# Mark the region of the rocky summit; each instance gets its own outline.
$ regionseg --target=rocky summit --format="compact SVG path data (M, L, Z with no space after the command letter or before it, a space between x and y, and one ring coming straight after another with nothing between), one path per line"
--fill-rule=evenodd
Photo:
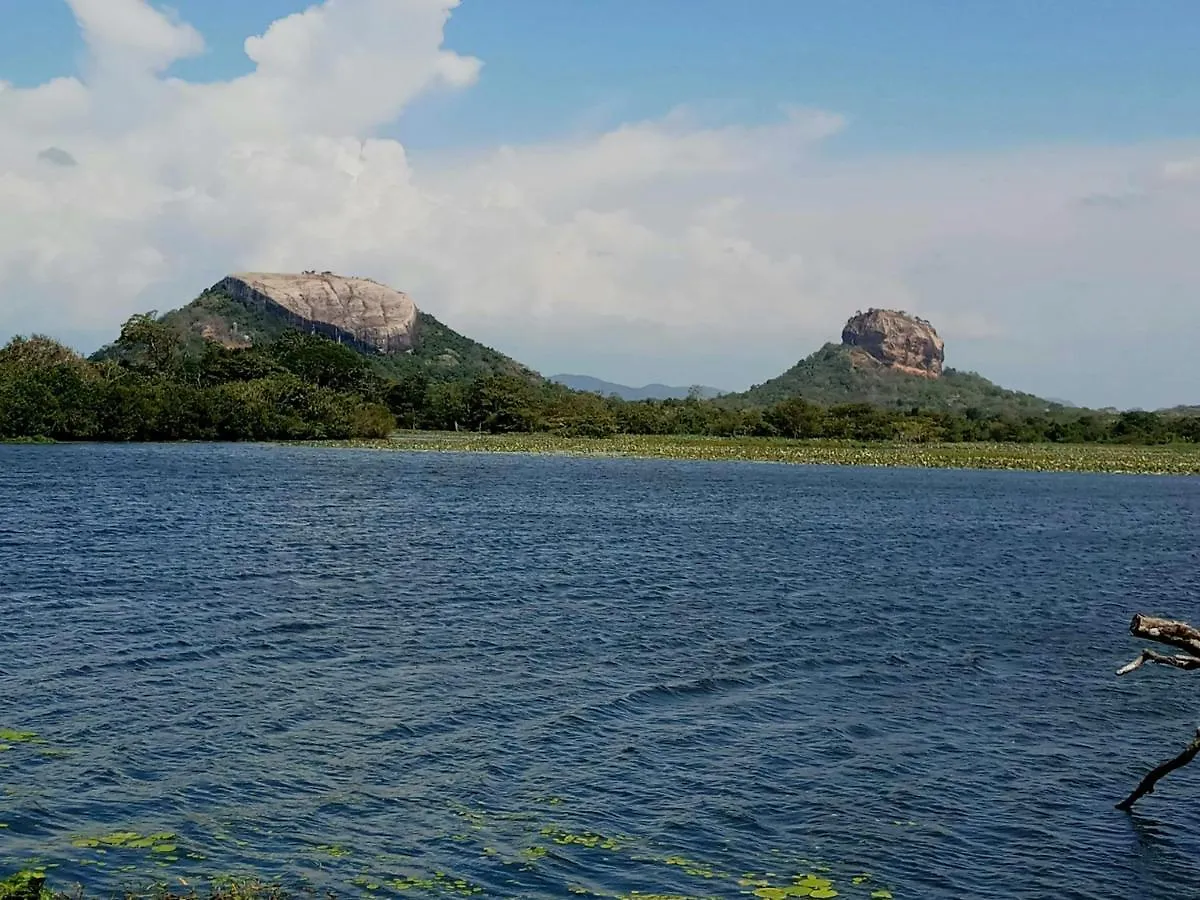
M856 364L879 364L899 371L934 379L941 378L944 361L944 342L928 321L898 311L878 309L872 309L864 313L858 313L847 322L842 334L842 345L849 348Z
M390 354L406 352L413 347L418 311L414 303L406 294L368 279L338 276L331 273L306 272L301 274L239 273L223 279L215 288L249 306L284 317L294 327L324 333L337 340L349 340L368 350Z

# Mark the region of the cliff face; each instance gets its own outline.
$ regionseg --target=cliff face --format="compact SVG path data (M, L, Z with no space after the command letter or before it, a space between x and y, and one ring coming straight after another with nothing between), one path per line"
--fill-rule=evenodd
M856 364L871 361L901 371L933 379L941 378L944 361L944 343L932 326L924 320L896 311L872 309L865 313L859 313L848 321L842 335L842 345L851 348Z
M341 277L327 273L282 274L266 273L239 273L225 278L216 288L245 303L282 316L294 327L321 332L337 340L349 340L367 349L390 354L407 352L413 348L418 311L412 300L405 294L367 279Z

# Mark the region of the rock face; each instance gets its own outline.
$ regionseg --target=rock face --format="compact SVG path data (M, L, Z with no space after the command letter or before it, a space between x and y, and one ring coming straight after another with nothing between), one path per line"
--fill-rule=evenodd
M942 374L944 359L944 343L929 322L897 311L872 309L867 312L857 314L848 321L842 335L842 345L852 348L857 356L865 355L868 359L896 370L929 378L939 378Z
M354 342L363 348L382 353L401 353L412 349L418 309L408 295L367 279L343 277L327 273L306 272L302 274L241 273L224 278L216 287L243 302L283 316L296 328L321 332L336 340Z

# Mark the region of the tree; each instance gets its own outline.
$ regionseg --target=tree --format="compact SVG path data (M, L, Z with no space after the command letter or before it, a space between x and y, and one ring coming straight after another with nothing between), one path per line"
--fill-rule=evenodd
M1140 614L1134 616L1129 629L1134 636L1167 645L1183 652L1171 655L1145 648L1134 661L1118 670L1118 676L1124 676L1151 662L1187 671L1200 670L1200 631L1184 622L1151 617ZM1159 765L1145 776L1134 792L1116 807L1129 812L1135 803L1143 797L1154 792L1158 782L1167 775L1191 762L1200 752L1200 728L1197 728L1195 737L1178 756Z
M1149 444L1162 443L1166 438L1162 418L1155 413L1138 410L1122 412L1112 427L1112 435L1115 440L1128 443Z
M62 364L81 365L85 362L80 355L51 338L41 335L34 335L29 338L18 336L13 338L0 352L0 367L12 367L18 369L43 369Z
M821 408L809 403L800 397L793 397L776 404L765 412L763 418L766 424L782 437L791 438L813 438L823 435L825 413Z
M195 362L200 384L215 385L243 381L250 381L276 376L287 371L277 361L258 349L231 349L214 342L207 342L200 356Z
M564 389L555 391L553 397L547 404L544 411L545 417L543 425L548 431L565 436L580 437L606 437L617 432L618 422L612 406L612 401L597 394L573 392Z
M533 384L525 378L512 375L488 375L474 379L466 393L466 411L468 424L473 428L494 433L517 432L528 432L536 430L540 421L539 399Z
M373 374L365 358L354 350L321 336L288 331L271 345L271 353L275 361L305 381L334 390L369 395L375 386Z
M398 423L406 427L415 429L419 420L425 412L429 404L430 381L425 373L419 370L405 375L388 389L385 395L385 401Z
M121 358L129 367L147 374L160 377L170 377L178 374L183 358L183 342L179 333L173 328L157 319L154 311L135 315L126 321L115 344Z
M16 337L0 351L0 438L33 437L39 436L57 439L90 439L96 437L99 428L96 410L99 381L94 370L81 356L49 338L34 335L31 339Z

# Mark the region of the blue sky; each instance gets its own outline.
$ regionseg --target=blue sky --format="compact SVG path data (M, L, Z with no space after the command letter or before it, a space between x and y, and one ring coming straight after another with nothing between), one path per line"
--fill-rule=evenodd
M1025 390L1100 405L1150 406L1200 400L1200 370L1187 335L1200 327L1200 271L1192 249L1200 235L1200 12L1194 0L752 0L465 0L442 22L452 0L338 0L312 5L296 0L174 0L169 9L146 0L0 0L0 115L0 194L12 232L0 225L0 336L46 329L91 350L131 311L177 306L230 269L250 267L341 268L395 283L452 324L547 371L576 370L623 382L711 383L733 389L766 379L838 333L845 316L866 305L899 305L930 316L946 336L951 363ZM265 34L265 70L245 53L246 38ZM1053 335L1082 335L1089 352L1055 349ZM38 88L67 75L75 87ZM257 72L257 86L233 81Z
M750 0L465 0L447 28L447 43L457 51L484 59L487 73L476 89L455 97L430 97L409 112L401 131L413 148L456 147L551 138L566 129L593 128L660 115L679 104L696 104L714 117L769 118L783 102L840 110L855 124L841 140L844 148L863 152L974 148L1066 141L1115 142L1191 135L1200 116L1200 9L1190 0ZM84 48L67 5L57 0L0 0L0 76L26 86L78 68ZM261 33L274 20L308 6L294 0L175 0L169 5L207 37L208 53L176 65L175 73L194 80L221 79L251 71L242 46L245 36Z

